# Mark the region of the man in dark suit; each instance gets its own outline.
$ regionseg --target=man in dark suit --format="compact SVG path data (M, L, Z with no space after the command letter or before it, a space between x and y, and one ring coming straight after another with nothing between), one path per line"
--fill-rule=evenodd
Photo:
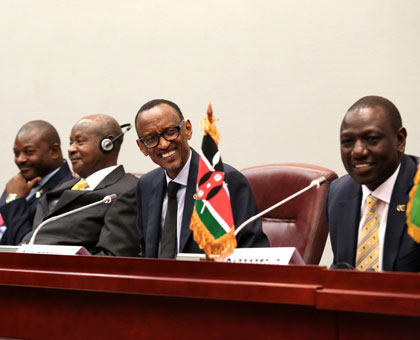
M329 189L327 205L327 215L334 258L333 268L351 266L361 270L405 271L420 272L420 245L414 242L407 233L406 216L405 212L409 192L412 186L418 163L418 158L404 154L407 134L406 130L402 125L401 117L395 105L385 98L374 96L369 96L361 99L351 106L343 120L340 133L341 157L348 174L333 182Z
M188 142L192 135L192 127L189 120L185 120L181 111L175 103L161 99L150 101L141 107L136 117L136 129L139 137L137 144L143 154L150 157L160 167L142 176L137 186L137 206L138 210L137 225L140 236L140 255L144 257L158 257L161 246L161 236L168 203L167 184L172 181L179 184L180 188L176 195L178 204L177 209L177 252L196 253L202 253L193 238L192 232L189 227L194 205L194 197L196 190L199 156L194 150L190 148ZM229 190L235 226L238 226L248 218L258 213L256 203L249 185L244 176L238 171L224 163L225 177ZM268 240L262 229L261 221L258 219L242 230L237 236L238 247L262 247L269 246Z
M40 120L35 120L27 123L22 126L18 132L15 139L13 150L15 157L15 162L18 167L20 172L9 180L3 193L0 199L0 212L3 222L0 228L3 232L1 238L1 245L15 245L20 243L24 235L31 231L37 205L41 196L55 188L60 184L73 178L70 170L67 164L63 159L60 143L60 139L56 130L50 123Z
M70 139L69 156L73 169L81 178L67 182L44 196L39 202L34 221L34 229L44 221L50 218L103 199L107 195L116 194L118 199L110 204L101 204L45 224L40 230L35 239L35 244L62 245L72 245L83 246L91 253L96 255L137 256L139 242L136 229L136 211L135 194L137 179L132 175L125 172L123 166L117 166L117 159L123 139L123 134L120 127L115 119L107 115L95 114L83 118L76 123L72 129ZM23 242L27 243L32 236L33 232L25 236Z

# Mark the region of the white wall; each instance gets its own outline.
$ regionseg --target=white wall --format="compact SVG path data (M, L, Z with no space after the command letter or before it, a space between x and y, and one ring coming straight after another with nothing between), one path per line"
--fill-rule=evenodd
M66 151L71 126L84 115L99 112L113 115L122 123L133 122L136 111L144 102L159 97L176 101L195 128L192 144L197 150L200 146L199 119L204 115L209 101L220 119L218 126L223 137L220 147L224 160L238 168L277 162L302 162L322 165L344 174L340 159L338 139L339 125L346 110L352 103L364 95L377 94L391 99L401 111L404 123L408 130L408 152L416 154L420 138L415 132L419 125L416 114L420 106L419 38L420 34L420 2L389 0L340 1L250 0L175 1L163 0L148 1L122 0L1 0L0 5L0 90L2 142L0 152L3 157L0 183L5 183L17 171L13 161L12 147L16 132L24 122L35 119L46 119L57 127ZM153 168L153 163L137 151L134 131L127 134L120 160L128 171L145 172ZM330 264L331 253L328 247L321 263Z

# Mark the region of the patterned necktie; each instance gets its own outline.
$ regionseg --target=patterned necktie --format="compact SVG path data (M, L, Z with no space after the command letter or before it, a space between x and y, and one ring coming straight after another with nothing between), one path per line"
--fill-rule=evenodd
M88 188L89 186L86 180L84 179L82 179L74 185L71 189L72 190L82 190Z
M364 271L368 270L379 271L379 217L376 210L379 203L379 199L371 195L369 195L366 200L367 208L364 222L360 232L356 257L356 269Z
M167 189L168 197L167 213L165 218L161 241L161 246L159 254L159 258L174 258L177 252L177 214L178 210L177 205L177 192L181 185L172 181L168 185Z

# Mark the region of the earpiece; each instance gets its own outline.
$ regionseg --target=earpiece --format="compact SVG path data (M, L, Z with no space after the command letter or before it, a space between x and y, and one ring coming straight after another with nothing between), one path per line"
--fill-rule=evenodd
M132 125L129 123L119 126L122 128L120 129L125 129L125 131L123 130L120 134L115 137L111 139L107 137L105 137L100 141L100 145L99 146L101 151L105 153L108 153L112 151L114 147L114 142L119 139L127 132L131 129Z

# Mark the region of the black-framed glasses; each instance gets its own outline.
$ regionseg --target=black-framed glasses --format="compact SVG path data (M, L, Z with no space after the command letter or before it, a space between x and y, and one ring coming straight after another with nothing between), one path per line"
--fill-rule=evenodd
M152 134L142 137L139 138L139 139L143 145L147 148L152 148L156 147L159 143L160 139L160 137L162 137L167 141L172 141L178 138L180 129L181 129L184 124L184 120L182 120L178 125L173 127L169 127L163 130L161 133L157 134Z

